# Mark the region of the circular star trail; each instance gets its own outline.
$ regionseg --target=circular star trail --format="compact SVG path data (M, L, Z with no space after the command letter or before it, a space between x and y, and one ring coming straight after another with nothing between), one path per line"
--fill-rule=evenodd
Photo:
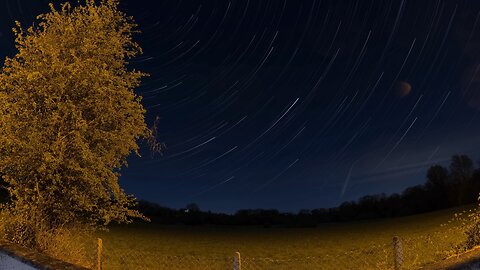
M297 211L302 208L329 207L367 194L400 192L406 187L424 182L426 169L433 164L446 164L453 154L464 153L479 159L480 58L480 2L472 0L400 1L296 1L292 0L234 1L164 1L124 0L121 5L123 10L134 17L142 33L135 37L144 50L143 56L131 60L131 67L151 74L136 91L142 96L149 124L159 115L159 139L168 146L163 155L152 157L145 146L140 157L132 157L120 180L126 191L138 197L172 207L182 207L191 202L197 202L202 209L229 212L242 208L276 208L286 211ZM0 44L3 58L15 54L11 29L16 19L29 26L38 14L48 10L47 1L7 0L0 2Z

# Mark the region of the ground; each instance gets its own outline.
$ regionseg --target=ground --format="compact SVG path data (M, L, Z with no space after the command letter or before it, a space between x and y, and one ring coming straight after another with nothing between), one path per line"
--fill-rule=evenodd
M314 228L279 228L200 226L172 226L152 224L132 224L125 226L115 226L99 235L103 240L103 269L215 269L232 269L234 252L241 252L242 270L258 269L393 269L393 236L399 236L402 241L403 253L398 255L403 261L404 269L413 269L440 261L452 253L454 247L465 239L462 230L458 228L459 222L450 222L455 214L472 207L447 210L401 218L334 224L324 224Z

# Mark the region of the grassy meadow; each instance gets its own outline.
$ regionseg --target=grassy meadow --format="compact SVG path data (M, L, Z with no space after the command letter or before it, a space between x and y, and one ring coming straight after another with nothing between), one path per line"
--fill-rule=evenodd
M350 223L324 224L314 228L282 228L191 226L174 226L150 224L131 224L127 226L114 226L107 232L102 232L99 237L103 238L103 269L188 269L192 270L209 269L232 269L234 252L238 250L241 254L243 270L258 269L393 269L393 249L392 238L396 235L402 239L404 265L404 269L414 269L441 260L452 253L454 246L464 239L463 233L458 226L460 222L449 222L454 214L470 208L453 209L406 217Z

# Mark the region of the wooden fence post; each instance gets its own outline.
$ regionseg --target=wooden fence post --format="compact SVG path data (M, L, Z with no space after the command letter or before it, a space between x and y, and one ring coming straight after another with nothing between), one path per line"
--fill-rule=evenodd
M396 270L400 270L402 269L403 261L404 261L403 254L403 249L401 241L399 237L398 236L394 236L396 237L393 237L394 258L394 269Z
M101 261L103 245L102 243L102 239L100 238L98 238L97 241L97 270L102 270L102 265Z
M242 269L241 264L241 259L240 252L235 252L234 257L233 270L240 270Z

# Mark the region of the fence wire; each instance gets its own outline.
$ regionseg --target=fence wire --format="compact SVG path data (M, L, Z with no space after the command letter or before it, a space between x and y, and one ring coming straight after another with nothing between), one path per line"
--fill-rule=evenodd
M156 251L139 250L110 246L107 240L103 242L100 260L101 270L128 270L132 269L145 270L149 269L160 270L178 270L182 269L193 270L223 270L227 269L242 270L283 270L292 269L299 270L322 269L380 269L384 270L393 269L419 269L427 264L439 261L450 255L458 243L458 235L462 233L459 228L451 228L425 235L411 236L403 238L399 236L396 242L392 236L391 240L382 244L366 243L361 247L342 250L336 249L330 252L323 249L319 253L307 256L303 253L296 254L291 250L282 254L277 254L268 256L253 254L247 250L231 251L230 255L215 255L209 256L193 254L167 254ZM93 269L99 269L97 263L93 263ZM298 252L303 252L300 246Z
M104 243L102 248L101 265L101 269L106 270L124 270L134 269L145 270L149 269L162 270L178 270L182 269L195 270L221 270L230 269L253 270L263 270L274 269L279 270L296 269L300 270L315 269L393 269L393 250L390 243L382 246L372 246L367 249L346 251L342 254L321 254L317 256L303 256L292 254L288 254L284 256L270 257L242 255L240 261L239 268L235 268L235 252L230 256L217 256L179 255L173 255L159 254L154 251L117 250L113 247L109 247L107 243Z
M185 269L192 270L215 270L232 269L233 261L233 257L213 257L201 256L185 254L181 255L177 254L160 254L154 251L117 250L113 247L108 247L108 245L104 244L101 259L101 269L106 270L128 270L132 269L145 270L155 269L162 270L181 270Z

